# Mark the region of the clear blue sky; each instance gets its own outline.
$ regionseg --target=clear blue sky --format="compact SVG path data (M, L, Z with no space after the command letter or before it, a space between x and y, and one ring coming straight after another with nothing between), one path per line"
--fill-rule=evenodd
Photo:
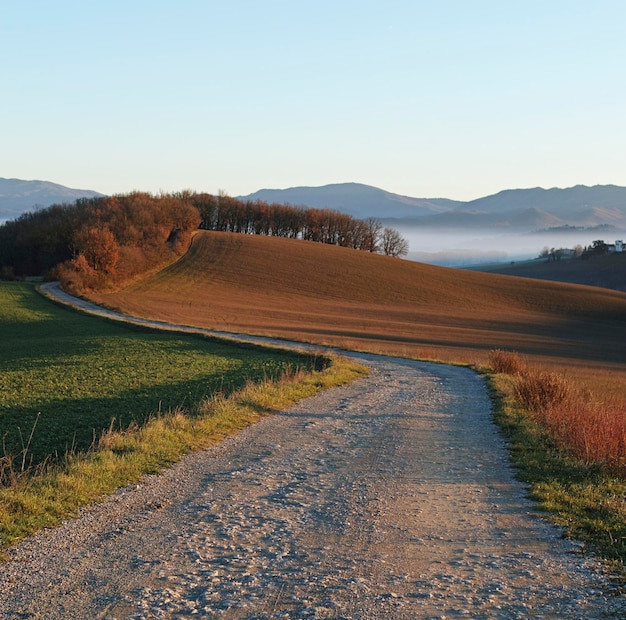
M259 189L356 181L412 196L471 199L509 188L613 184L626 185L626 2L601 0L425 0L218 0L4 0L0 17L1 92L0 177L45 180L106 193L189 189L243 195Z

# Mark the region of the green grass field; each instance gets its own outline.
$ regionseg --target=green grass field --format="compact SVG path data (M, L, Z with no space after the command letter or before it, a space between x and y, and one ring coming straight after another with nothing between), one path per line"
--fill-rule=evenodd
M85 451L112 425L116 429L126 428L132 423L142 424L150 415L182 407L192 412L199 403L217 392L227 394L251 381L278 378L287 370L313 363L312 359L293 353L240 346L200 337L143 330L73 312L57 306L39 295L30 284L0 283L0 290L0 431L4 446L3 456L12 455L20 468L26 446L25 464L61 459L67 451Z
M144 474L158 472L191 451L208 447L266 416L326 388L342 384L366 373L364 368L346 359L238 344L216 339L137 328L74 312L51 303L28 284L0 283L0 430L4 446L0 456L0 552L24 537L76 514L76 509L141 478Z

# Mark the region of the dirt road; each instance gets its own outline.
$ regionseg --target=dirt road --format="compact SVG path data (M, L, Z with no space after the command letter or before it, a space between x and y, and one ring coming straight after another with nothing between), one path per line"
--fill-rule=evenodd
M0 567L0 618L432 618L455 617L492 618L626 618L626 600L614 594L599 565L579 552L581 548L537 517L508 464L506 448L490 420L490 405L482 378L467 369L373 356L360 356L372 369L371 375L348 386L320 394L258 424L214 449L189 456L162 476L147 477L137 488L125 489L61 527L29 539L9 552L13 560Z

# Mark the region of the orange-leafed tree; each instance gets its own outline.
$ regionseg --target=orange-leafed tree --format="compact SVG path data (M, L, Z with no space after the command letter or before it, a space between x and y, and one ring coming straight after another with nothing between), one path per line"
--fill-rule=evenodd
M78 230L74 236L74 246L78 256L82 255L87 265L95 272L100 274L111 275L115 274L119 259L119 246L112 232L107 228L94 227Z

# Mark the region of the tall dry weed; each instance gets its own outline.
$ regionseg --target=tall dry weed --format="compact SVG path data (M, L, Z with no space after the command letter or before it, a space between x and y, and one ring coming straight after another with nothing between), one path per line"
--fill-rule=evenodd
M494 373L503 374L516 375L521 373L525 370L526 365L519 353L515 352L507 351L500 349L495 349L489 352L488 362Z
M572 384L564 377L558 373L539 370L527 370L520 374L515 389L515 395L524 408L534 413L542 414L554 407L574 398L574 389Z
M6 454L0 458L0 487L9 487L14 486L17 482L19 477L17 468L16 468L14 459L9 455Z
M515 387L515 395L517 400L545 429L557 447L568 452L586 464L602 466L616 474L626 478L626 403L619 401L601 401L587 391L583 391L562 375L538 369L527 369L518 375Z
M576 399L569 399L553 406L544 417L547 428L557 444L568 449L576 457L586 463L600 465L621 476L626 477L626 406L622 403L603 403L583 397Z

